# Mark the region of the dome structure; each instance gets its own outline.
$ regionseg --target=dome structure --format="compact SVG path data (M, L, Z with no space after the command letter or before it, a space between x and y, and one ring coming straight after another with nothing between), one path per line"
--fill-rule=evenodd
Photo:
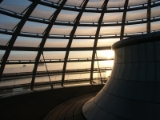
M13 0L0 0L0 56L1 60L0 73L0 94L11 93L18 91L35 90L44 88L48 88L52 89L61 87L96 84L104 84L108 79L112 70L114 59L114 53L111 49L112 44L120 40L140 35L160 31L160 0Z
M157 32L139 36L133 38L129 38L125 40L120 41L112 45L112 47L115 51L115 55L114 68L110 79L100 92L94 97L87 102L83 106L83 113L87 120L126 120L142 120L140 119L148 120L152 119L156 120L160 120L159 112L160 108L159 104L160 102L159 95L159 91L160 86L159 82L160 78L160 64L159 59L160 49L159 44L160 46L160 32Z

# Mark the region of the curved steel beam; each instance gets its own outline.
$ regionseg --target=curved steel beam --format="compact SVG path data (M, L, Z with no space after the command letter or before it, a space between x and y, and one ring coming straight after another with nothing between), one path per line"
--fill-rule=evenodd
M67 63L68 58L70 49L71 49L71 46L74 36L76 30L78 25L83 12L86 7L87 4L89 0L85 0L85 1L81 10L76 18L74 26L70 34L70 38L68 43L67 48L66 54L64 60L63 70L62 79L61 86L63 86L65 78L65 75Z
M51 22L46 19L43 19L34 17L30 17L29 19L28 17L28 21L36 22L45 24L49 24ZM0 13L5 15L9 15L8 16L20 19L24 18L22 17L24 16L19 16L19 14L13 13L6 11L0 9ZM138 19L136 20L135 20L131 22L128 22L130 21L124 23L124 25L130 25L139 24L140 24L148 22L142 19ZM75 24L70 22L65 22L61 21L63 22L56 21L55 24L56 25L61 25L72 26ZM116 23L106 24L102 23L101 26L119 26L123 25L121 22L114 22ZM99 24L90 23L86 24L88 23L79 23L78 26L93 26L97 27L98 25ZM158 19L154 19L150 20L150 22L159 21L160 19L156 18ZM147 20L147 17L146 18Z
M13 60L9 60L5 63L8 64L35 64L35 61L31 60L30 61L22 60L17 61ZM63 63L64 61L64 59L44 59L46 60L42 60L38 63ZM87 62L92 60L90 58L80 59L76 58L74 59L70 59L66 61L69 62ZM104 58L102 59L95 59L95 61L106 61L115 60L113 59L108 59ZM1 60L0 62L1 64Z
M39 50L35 61L36 62L34 66L32 79L31 82L31 90L33 90L35 79L36 74L38 65L41 55L43 51L44 46L48 36L49 36L50 31L56 20L61 10L65 4L67 0L63 0L61 4L60 5L59 9L57 9L54 13L53 17L51 19L50 23L46 29L43 37L41 42L39 46Z
M12 47L12 50L27 51L40 51L41 49L42 48L32 47ZM70 51L82 51L93 50L93 47L78 47L74 48L70 48ZM43 48L43 51L66 51L69 49L65 48ZM97 50L111 49L111 46L108 46L104 47L97 47L96 50ZM0 44L0 50L6 50L9 48L6 46L1 46Z
M127 8L129 0L126 0L124 6L124 10L122 18L122 22L121 31L120 40L122 40L124 35L124 30L125 26L126 16Z
M148 0L147 13L147 33L150 33L151 29L151 0Z
M137 6L135 7L131 6L127 6L130 7L126 10L128 11L132 11L136 10L147 9L147 6L143 6L145 5L143 3L142 6ZM100 9L92 8L88 8L87 10L87 7L84 11L85 12L89 12L100 13L103 11ZM69 10L79 12L80 10L80 8L78 7L70 6L72 7L66 6L68 7L64 6L63 9L65 10ZM52 4L52 2L49 3L44 1L41 1L40 4L51 7L58 9L59 6ZM113 9L107 10L106 8L105 13L118 12L123 12L123 9L121 9L117 7L119 9ZM156 4L151 5L151 7L159 6L160 4L160 3L156 3Z
M40 0L34 0L32 4L30 6L26 12L26 14L24 16L18 24L16 29L10 40L8 44L7 49L5 52L4 56L3 56L1 65L0 70L0 82L2 77L2 76L6 63L7 60L11 51L16 40L21 31L22 28L27 20L31 14L32 12L35 8Z
M5 74L3 81L8 80L19 79L24 77L27 78L31 78L32 74L32 72L24 72L22 73L11 73ZM37 77L49 76L48 75L49 72L50 76L52 76L60 75L64 72L57 70L50 70L52 71L48 71L48 74L46 71L42 71L37 73ZM77 74L83 74L90 73L90 70L92 69L88 68L86 69L77 69L67 70L66 73ZM112 70L112 68L102 68L100 69L102 73L103 72L104 72L108 70ZM94 71L95 73L99 73L99 69L95 68Z
M98 24L97 31L96 31L94 43L92 57L91 67L90 80L90 84L92 84L93 80L93 75L94 63L96 51L97 44L98 42L98 38L101 26L101 22L102 23L106 8L107 8L107 5L109 0L105 0L103 6L102 5L103 9L102 7L102 12L99 19Z
M27 37L38 38L43 38L43 35L36 34L24 33L20 33L19 36ZM53 38L58 39L70 39L70 36L66 36L62 35L58 36L59 35L55 36L48 36L48 38L52 38L53 40ZM95 36L74 36L74 39L95 39ZM105 39L110 38L120 38L120 35L115 35L109 36L111 35L107 36L105 35L103 36L99 36L98 39L103 39L107 38ZM125 34L124 37L134 37L138 35L142 35L144 33L142 32L138 32L140 33L137 33L133 34L135 33L131 34ZM14 33L10 31L6 31L8 30L4 31L0 31L0 33L9 35L13 35Z

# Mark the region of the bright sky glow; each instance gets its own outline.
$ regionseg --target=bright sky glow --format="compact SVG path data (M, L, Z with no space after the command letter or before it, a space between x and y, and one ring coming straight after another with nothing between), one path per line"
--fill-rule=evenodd
M98 57L104 57L109 59L114 58L114 51L112 50L105 50L101 51L97 51Z

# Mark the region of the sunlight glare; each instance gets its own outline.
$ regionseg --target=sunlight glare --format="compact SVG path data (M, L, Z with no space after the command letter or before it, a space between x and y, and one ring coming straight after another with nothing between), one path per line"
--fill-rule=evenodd
M112 50L100 50L102 51L97 51L98 57L99 58L105 58L110 59L114 58L114 51Z

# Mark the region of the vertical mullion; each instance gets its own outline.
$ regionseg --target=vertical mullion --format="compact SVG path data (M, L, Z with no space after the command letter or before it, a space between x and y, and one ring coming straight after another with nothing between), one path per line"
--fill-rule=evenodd
M151 0L148 0L147 14L147 33L150 33L151 28L151 24L150 26L151 23L150 21L151 15Z
M121 31L120 40L122 40L124 35L124 31L126 18L126 15L128 3L129 0L126 0L124 6L124 10L122 18L122 22Z
M69 41L67 47L67 49L64 60L63 70L62 73L63 71L62 78L61 86L63 86L65 77L66 67L69 54L69 53L73 39L73 37L77 28L78 25L83 12L86 7L86 6L88 2L88 0L86 0L84 3L82 8L77 17L73 28L71 32Z
M9 42L5 53L2 59L0 70L0 82L2 77L2 76L6 63L7 60L9 56L15 42L17 38L21 31L21 30L23 27L25 23L35 8L39 2L41 0L34 0L32 4L30 5L30 9L29 7L26 13L19 23L18 24L16 30L15 29L14 33L11 38Z
M96 50L98 39L99 34L101 26L102 21L104 16L105 11L107 7L108 1L110 0L105 0L103 6L102 5L103 9L102 7L102 12L99 19L98 24L97 30L95 35L95 39L93 49L92 58L91 67L90 80L90 84L92 84L93 79L93 75L94 63L95 59L94 61L95 58Z
M63 2L61 3L59 8L55 11L54 15L51 20L48 26L45 31L44 35L39 47L40 48L37 55L35 62L34 68L33 69L33 73L31 83L31 90L33 90L35 79L36 74L38 65L41 55L43 51L44 46L47 38L49 35L50 31L56 20L61 10L65 4L67 0L63 0Z

